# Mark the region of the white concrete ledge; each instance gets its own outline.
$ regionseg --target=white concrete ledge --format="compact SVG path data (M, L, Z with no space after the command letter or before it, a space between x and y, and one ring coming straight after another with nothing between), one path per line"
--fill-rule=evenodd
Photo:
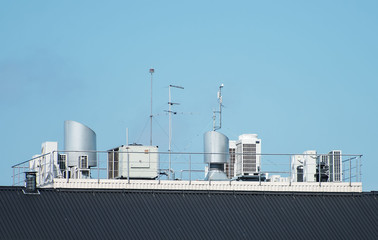
M130 180L130 184L127 180L99 179L70 179L67 183L67 179L63 179L55 178L52 183L43 186L43 188L69 188L92 189L129 189L152 190L194 190L217 191L266 191L289 192L362 192L362 183L360 182L347 183L343 182L326 182L321 184L304 182L300 183L296 182L291 183L285 182L260 182L224 181L214 181L210 182L206 181L184 181L162 180L161 179L160 184L158 180Z

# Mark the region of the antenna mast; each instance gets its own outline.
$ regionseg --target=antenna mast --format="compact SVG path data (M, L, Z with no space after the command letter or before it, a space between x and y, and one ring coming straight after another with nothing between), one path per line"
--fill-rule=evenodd
M184 89L184 87L173 85L169 85L169 103L168 101L169 107L168 113L169 115L169 151L169 162L168 179L170 179L171 173L171 152L172 134L172 119L171 114L177 114L177 112L172 111L171 108L172 105L179 105L179 103L176 103L172 102L171 97L171 88L174 87L172 88Z
M152 96L152 84L154 69L152 68L148 70L150 71L149 72L151 76L151 98L150 113L150 146L152 146L152 120L153 116L152 111L152 105L153 101Z
M224 86L224 84L222 84L219 86L219 90L217 94L217 98L219 103L219 111L213 111L213 131L215 131L221 129L222 123L222 109L223 105L222 104L223 100L222 98L221 91ZM220 114L219 115L219 124L220 125L216 126L216 113Z

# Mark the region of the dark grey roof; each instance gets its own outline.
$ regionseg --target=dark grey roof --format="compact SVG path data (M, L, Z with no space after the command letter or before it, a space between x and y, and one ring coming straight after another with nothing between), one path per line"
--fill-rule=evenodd
M40 195L25 195L20 187L0 187L0 239L378 239L378 193L296 193L264 192L164 191L139 190L39 189Z

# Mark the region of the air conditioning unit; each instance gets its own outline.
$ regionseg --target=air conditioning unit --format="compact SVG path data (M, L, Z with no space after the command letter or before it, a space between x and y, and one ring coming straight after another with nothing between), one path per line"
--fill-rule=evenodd
M58 164L60 171L63 171L67 169L67 154L59 154L58 157Z
M157 178L158 174L158 162L159 160L158 147L156 146L128 145L130 146L122 146L112 149L108 151L108 179L117 178L127 178L127 177L135 179L153 179Z

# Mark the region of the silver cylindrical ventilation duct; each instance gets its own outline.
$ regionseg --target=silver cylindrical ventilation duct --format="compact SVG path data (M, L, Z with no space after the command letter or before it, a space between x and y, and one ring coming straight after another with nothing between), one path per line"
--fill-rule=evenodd
M204 161L206 163L227 163L229 160L229 140L224 134L214 131L209 131L204 134L204 154L205 152Z
M209 131L204 134L204 162L208 164L209 171L205 179L206 180L212 180L210 181L219 180L227 180L227 176L224 172L224 164L229 162L229 139L224 135L218 132L213 131Z
M67 120L64 124L64 149L67 155L67 165L70 167L86 168L93 167L97 166L97 160L96 148L96 134L93 130L86 126L80 123L75 121Z

